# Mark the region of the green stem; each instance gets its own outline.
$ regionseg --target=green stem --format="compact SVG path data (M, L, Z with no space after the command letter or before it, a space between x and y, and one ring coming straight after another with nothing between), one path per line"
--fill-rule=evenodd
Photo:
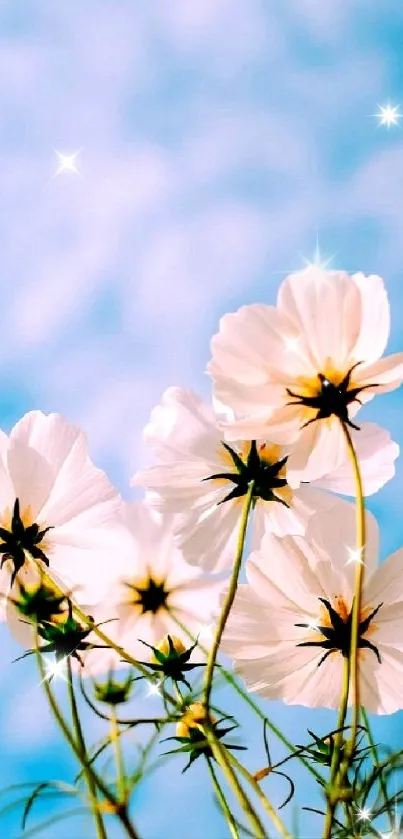
M365 508L361 473L356 453L347 426L342 422L342 426L350 459L352 464L356 489L356 522L357 534L356 538L357 556L354 591L354 597L352 607L352 616L350 650L350 673L352 693L352 706L351 735L346 748L346 772L348 765L348 761L354 752L359 721L360 709L359 676L358 646L359 638L359 627L363 584L365 565L365 549L366 539L365 516Z
M387 811L391 829L393 829L392 819L393 815L384 778L375 743L373 739L368 716L365 709L361 706L361 712L366 730L373 760L374 766L379 772L379 784Z
M139 835L130 821L125 808L121 807L117 799L104 783L102 779L95 770L88 758L84 758L64 718L60 712L49 685L48 678L43 665L41 654L36 644L36 652L41 679L49 705L54 717L71 749L82 766L85 769L90 773L96 786L111 806L111 811L116 814L124 827L130 839L139 839Z
M254 485L254 481L251 481L246 496L240 523L236 550L231 578L230 582L216 630L212 645L210 649L205 675L204 692L204 700L207 711L209 709L210 697L212 688L213 674L220 643L231 608L235 598L243 554L247 525L253 498Z
M123 757L120 735L118 728L116 706L111 706L111 721L110 725L111 729L110 739L114 746L116 766L117 776L117 789L120 802L126 803L126 792L125 775Z
M206 758L212 781L215 792L233 839L240 839L240 835L237 826L236 822L232 814L215 772L213 764L210 758Z
M330 839L334 815L336 810L338 801L337 796L337 789L335 789L335 781L338 774L340 761L341 747L344 733L340 730L344 727L348 704L350 677L350 659L344 656L343 679L343 683L337 725L338 732L335 736L334 747L331 764L330 777L330 794L328 800L327 810L325 824L324 828L323 839Z
M343 798L343 788L351 758L355 749L356 739L360 716L360 695L358 649L362 591L365 567L365 548L366 540L365 517L365 507L361 474L358 460L347 425L343 421L341 424L353 470L356 493L356 546L357 556L352 607L351 632L348 673L345 666L345 675L339 715L339 727L343 726L347 710L349 691L351 681L352 706L351 717L351 734L344 751L343 759L340 766L340 749L335 749L333 757L331 770L330 793L324 829L323 839L330 839L334 814L338 803Z
M249 799L238 780L236 775L232 768L227 751L217 738L215 737L209 724L205 724L204 728L209 745L216 760L223 772L229 785L233 790L240 804L242 810L250 822L254 831L255 839L268 839L261 821L253 808Z
M255 778L237 759L233 754L229 752L229 759L234 766L250 784L256 794L259 798L260 802L268 814L278 832L286 839L293 839L285 826L280 817L263 792Z
M322 777L320 774L303 755L303 750L296 750L294 744L266 717L264 713L246 691L241 686L233 675L220 664L220 673L224 678L236 691L239 695L249 706L291 753L283 762L296 757L315 778L318 782L322 782ZM171 615L180 629L187 634L192 644L197 640L194 634L190 632L187 628L176 616ZM258 780L271 772L271 768L268 767L254 774L261 776L255 780ZM198 648L208 657L208 649L198 641Z
M87 752L80 721L73 684L73 678L70 657L67 657L68 690L72 716L73 729L81 756L84 774L88 788L91 807L93 814L97 832L98 839L107 839L107 835L101 814L98 806L96 785L92 774L88 769L86 764L88 760Z
M211 648L209 652L204 681L204 702L207 715L210 703L214 669L220 644L227 620L236 595L243 554L247 525L253 498L254 481L250 481L241 517L234 561L229 587L225 598ZM260 837L265 835L263 827L249 800L244 792L228 759L226 751L216 736L212 726L206 725L206 735L214 756L225 775L228 782L237 796L243 810L249 818L255 829L261 831L256 835Z

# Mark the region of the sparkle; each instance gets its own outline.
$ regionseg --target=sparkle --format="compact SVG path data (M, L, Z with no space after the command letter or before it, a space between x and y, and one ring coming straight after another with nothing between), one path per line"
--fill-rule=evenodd
M348 565L353 563L357 563L363 565L364 565L364 561L362 557L363 547L355 549L350 548L346 546L347 548L348 558L344 565Z
M298 352L298 346L300 342L301 338L300 334L299 336L293 337L288 337L284 339L285 347L285 352Z
M161 688L160 690L161 681L155 682L148 681L147 683L148 687L148 692L147 690L146 698L150 697L151 696L161 695Z
M336 254L334 254L327 258L321 253L319 242L319 237L317 232L316 237L316 246L314 254L312 259L307 259L302 255L301 255L306 268L318 267L325 270L334 258Z
M372 115L378 119L378 125L380 126L384 125L389 129L392 125L399 126L399 121L403 116L399 111L399 106L391 106L389 103L385 106L378 106L380 111L376 114Z
M370 821L371 819L371 813L369 809L367 808L357 808L358 821Z
M44 660L44 667L46 674L44 678L40 684L44 681L49 681L54 678L58 679L62 679L67 682L66 656L57 661Z
M313 619L307 623L307 628L308 628L314 631L319 631L319 627L318 623L314 620Z
M77 168L76 163L76 159L81 151L81 147L80 149L74 152L68 154L58 151L59 150L54 150L59 159L59 165L54 175L54 177L64 173L71 174L71 173L79 175L80 174Z

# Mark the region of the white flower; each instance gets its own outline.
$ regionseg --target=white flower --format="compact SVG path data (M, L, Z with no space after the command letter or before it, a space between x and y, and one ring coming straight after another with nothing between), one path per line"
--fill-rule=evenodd
M249 438L262 439L267 437L280 444L294 444L288 463L288 477L291 485L296 488L301 481L314 480L337 468L344 456L345 444L340 420L353 427L352 418L363 404L379 393L390 391L399 386L403 379L403 353L381 358L387 342L390 325L389 305L382 278L375 276L365 276L360 273L350 276L340 271L326 271L315 265L306 270L287 277L279 289L276 307L264 305L245 306L221 319L219 333L212 339L212 359L208 368L213 378L215 399L235 412L236 420L227 424L227 439Z
M9 436L0 431L0 549L2 569L0 573L0 589L3 595L7 595L17 574L23 580L36 566L56 575L68 590L78 591L86 603L93 603L102 598L108 586L114 564L114 551L119 552L119 539L124 530L120 521L121 499L103 472L94 466L89 457L84 433L57 414L46 415L39 411L33 411L24 416L14 427Z
M268 530L279 536L304 534L310 516L337 503L332 495L317 490L315 483L293 491L287 482L287 458L291 449L260 440L257 444L247 441L226 443L212 410L193 391L170 387L163 395L161 402L152 412L150 421L144 432L145 438L161 462L136 474L132 483L146 486L150 492L147 499L151 503L177 515L176 524L179 543L187 561L211 570L222 570L230 567L233 561L241 511L250 479L255 478L255 496L253 514L252 547L258 548L263 534ZM390 440L389 434L369 423L354 439L361 464L365 495L374 492L394 474L393 462L399 451L398 446ZM352 470L345 450L344 461L336 472L322 478L318 486L354 495L355 491Z
M127 544L116 566L116 575L103 606L105 614L110 617L117 616L118 620L110 623L107 628L108 635L138 661L149 661L150 651L142 642L156 647L167 634L182 641L188 649L200 635L200 647L208 647L210 642L205 631L211 622L219 604L219 597L225 582L206 575L186 563L174 540L171 516L162 514L143 503L133 502L124 505L124 518L128 534ZM115 666L122 666L122 661L112 654L100 650L90 654L89 665L92 670L107 669L112 662ZM198 646L192 655L191 661L203 658L202 650Z
M252 555L247 562L248 585L240 585L226 629L222 648L235 660L236 671L242 675L248 688L268 698L313 707L338 708L343 680L343 656L348 653L350 641L350 624L354 584L354 564L351 560L355 538L354 508L350 504L350 510L342 515L322 514L320 522L311 520L306 537L287 537L279 539L269 533L265 536L260 551ZM403 707L403 549L398 550L377 568L378 530L374 517L367 513L366 578L364 582L359 641L360 703L371 712L381 714L393 713Z

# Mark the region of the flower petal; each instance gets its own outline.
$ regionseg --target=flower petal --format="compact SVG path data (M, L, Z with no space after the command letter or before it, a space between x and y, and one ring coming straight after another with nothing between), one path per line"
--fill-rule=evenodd
M360 431L350 430L352 440L359 462L364 494L366 496L372 495L393 477L395 473L394 462L399 454L399 446L391 438L389 432L373 423L366 423L361 426ZM345 460L334 470L314 481L314 487L327 489L355 497L356 491L351 462L346 451Z

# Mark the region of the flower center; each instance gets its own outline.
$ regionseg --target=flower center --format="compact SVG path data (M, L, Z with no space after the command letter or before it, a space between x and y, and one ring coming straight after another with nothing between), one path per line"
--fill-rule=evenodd
M348 414L348 406L354 402L362 403L358 397L359 393L365 389L378 386L377 384L369 384L358 387L351 387L350 381L352 372L361 362L356 362L347 372L339 383L332 382L322 371L317 374L318 383L315 387L316 393L311 394L298 394L286 387L286 392L294 399L286 405L299 405L316 410L316 415L303 424L302 428L320 419L324 419L333 415L337 417L344 423L355 429L361 429L350 421Z
M224 451L220 452L231 471L221 472L212 475L202 480L218 480L230 482L235 485L231 490L219 503L243 497L247 494L250 481L254 481L253 501L260 499L267 501L277 501L289 507L289 503L280 495L284 495L289 501L292 496L285 477L285 468L287 457L276 459L280 450L277 446L268 446L264 443L257 447L256 440L246 444L245 451L239 453L222 441L221 446Z
M25 525L20 513L19 499L17 498L15 502L9 530L4 527L0 527L0 554L3 555L1 560L0 567L1 569L7 560L11 560L13 564L13 571L11 577L11 583L12 585L18 572L23 566L25 562L25 554L26 550L34 559L39 559L47 566L49 566L49 560L40 545L45 535L51 528L50 526L40 530L40 526L36 523Z
M343 599L336 598L337 609L333 607L327 599L319 598L324 607L322 620L320 625L309 623L299 623L294 625L298 627L307 628L319 633L321 637L315 640L301 642L296 646L307 647L322 647L326 651L318 663L318 668L332 652L340 652L345 658L349 657L351 642L352 608L349 612ZM358 648L367 648L373 651L380 664L381 660L378 648L367 639L363 637L369 629L373 619L383 604L381 603L364 618L360 620L358 630Z
M157 581L150 576L133 583L126 583L126 586L131 589L133 593L131 597L130 604L139 608L142 614L149 612L155 615L161 610L167 608L167 603L170 591L165 588L165 581Z

